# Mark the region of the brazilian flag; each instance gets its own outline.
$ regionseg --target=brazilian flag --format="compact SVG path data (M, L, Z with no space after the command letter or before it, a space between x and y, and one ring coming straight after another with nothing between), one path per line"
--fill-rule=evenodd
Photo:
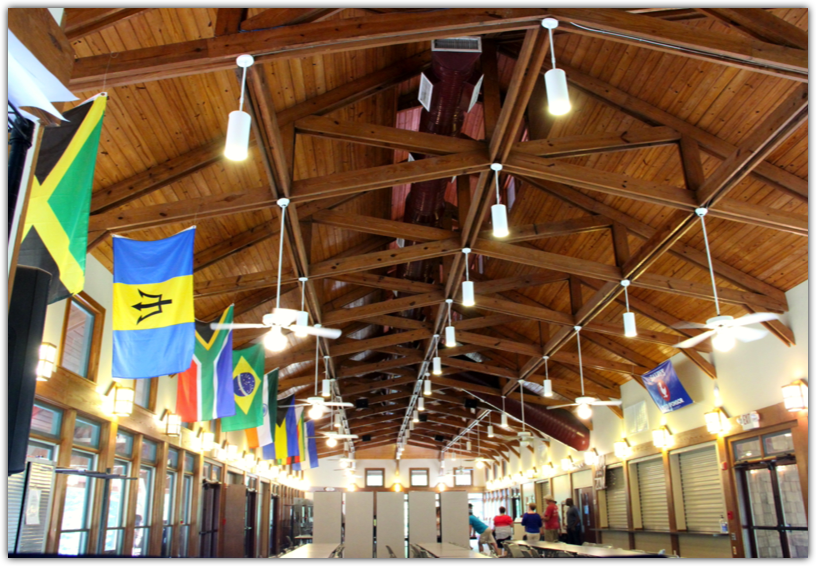
M48 302L53 303L82 291L84 286L89 216L94 172L107 97L99 95L94 100L63 113L68 123L45 128L35 170L23 232L18 264L37 267L52 274Z
M221 419L222 431L236 431L259 427L263 425L263 387L265 360L265 346L261 343L233 352L233 385L235 405L235 415Z

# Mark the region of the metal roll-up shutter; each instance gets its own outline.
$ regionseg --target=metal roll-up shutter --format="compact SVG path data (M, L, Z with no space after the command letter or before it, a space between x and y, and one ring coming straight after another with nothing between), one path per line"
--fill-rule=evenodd
M637 473L642 525L645 530L670 530L665 476L662 458L657 458L637 463Z
M626 492L624 471L622 467L607 469L606 485L607 483L606 496L607 518L608 528L628 528L626 501Z
M686 526L689 531L708 532L718 532L720 528L720 517L725 514L724 497L719 473L716 449L713 445L699 450L684 452L679 455L680 478L682 489Z

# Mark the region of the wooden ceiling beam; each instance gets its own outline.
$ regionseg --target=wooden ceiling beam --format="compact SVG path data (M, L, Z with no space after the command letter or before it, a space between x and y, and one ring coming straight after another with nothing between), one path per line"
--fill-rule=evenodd
M564 273L546 270L536 270L535 273L492 280L478 278L474 273L472 277L475 281L475 293L481 295L490 295L496 293L501 293L508 290L519 289L564 281L569 277Z
M454 321L454 326L457 331L464 330L470 330L493 327L514 322L517 317L509 315L498 314L500 315L495 315L479 316L458 321Z
M150 9L151 8L66 8L65 13L63 30L67 39L73 41L117 24Z
M324 319L324 324L329 326L333 324L354 320L361 320L371 316L382 315L443 303L444 299L443 293L435 292L396 298L376 303L345 309L340 309L326 313Z
M415 378L409 377L401 377L394 379L386 379L378 381L369 381L361 385L344 387L342 392L344 396L347 395L354 395L365 396L366 393L380 389L390 388L415 383Z
M516 302L505 300L499 298L480 295L476 297L476 308L489 311L530 319L564 325L574 325L574 320L571 315L550 309L542 306L537 307L521 305Z
M564 69L570 82L582 91L647 124L654 126L667 126L697 141L705 152L719 159L724 159L736 150L736 146L710 133L617 88L599 79L593 77L571 67L559 63L559 67ZM766 161L760 164L750 173L764 182L803 202L808 202L808 181L797 176L770 162Z
M575 157L603 153L641 149L673 144L679 142L680 134L671 128L665 127L648 127L617 133L606 133L591 135L579 135L559 138L541 139L514 143L512 152L553 159Z
M337 310L343 310L343 308L352 303L359 301L364 298L373 293L379 292L375 289L360 287L356 287L343 294L333 299L326 302L322 305L325 315Z
M121 86L162 79L234 69L236 56L246 53L256 56L256 63L406 43L463 35L473 35L539 26L545 11L537 9L456 9L442 17L437 13L392 14L292 25L268 30L245 32L218 37L119 52L112 58L109 54L79 58L68 86L72 91L97 89L104 85Z
M342 229L395 238L402 238L407 241L422 242L445 240L456 237L455 232L438 228L387 219L341 212L325 210L312 215L313 222Z
M808 50L808 32L776 16L764 9L756 8L694 8L699 12L718 20L748 36L761 41L803 50Z
M347 283L391 291L396 291L400 293L413 294L427 293L437 291L442 291L442 287L435 284L416 281L364 272L338 275L330 278L335 280Z
M488 170L490 162L485 151L481 150L472 152L445 155L421 160L350 171L299 180L293 184L292 201L302 202L347 194L351 194L392 187L398 185L454 177Z
M446 136L366 123L342 121L321 117L310 116L295 122L295 128L297 133L342 141L416 153L427 155L443 155L484 151L486 143L471 139Z
M355 420L369 417L381 414L385 412L396 412L404 411L408 406L408 402L404 402L400 403L396 403L392 405L367 409L363 410L358 409L347 411L347 418L349 421L353 419Z
M407 330L426 330L430 331L432 328L430 323L402 317L390 315L377 315L375 316L371 316L361 320L385 327Z
M278 9L267 9L256 15L241 22L240 29L243 31L251 31L274 28L284 26L321 21L343 10L342 9L332 8L280 8Z
M387 360L363 365L359 366L345 367L340 366L336 375L338 379L346 377L354 377L361 376L372 373L379 373L392 368L401 368L420 363L424 360L421 356L408 356L399 358Z
M786 78L806 82L808 68L807 51L780 46L746 37L741 37L705 29L695 29L695 33L689 34L687 25L628 13L613 9L577 8L555 8L547 10L549 14L563 21L595 29L589 30L577 27L565 27L571 33L586 35L703 60Z
M552 237L556 237L603 230L611 227L613 223L611 219L601 216L588 216L570 220L518 226L514 226L509 236L496 240L506 243L515 243ZM484 231L480 234L480 238L491 239L492 235L491 231Z

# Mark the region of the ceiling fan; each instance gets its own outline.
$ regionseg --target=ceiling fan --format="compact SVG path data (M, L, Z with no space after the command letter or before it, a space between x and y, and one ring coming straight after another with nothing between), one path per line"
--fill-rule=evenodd
M592 406L620 406L623 400L614 400L604 401L594 397L585 395L584 388L582 360L580 336L581 326L575 326L577 342L579 363L579 371L581 386L581 395L575 399L575 403L547 407L548 410L556 409L574 406L578 406L577 414L580 419L589 419L592 415Z
M686 322L672 326L678 329L689 328L704 329L708 330L675 345L675 348L689 348L711 337L713 347L719 351L726 352L733 348L737 340L747 342L758 340L767 335L768 331L750 328L746 328L747 325L780 319L777 314L768 312L752 313L736 319L729 315L721 315L717 292L714 272L710 252L704 218L707 212L707 208L699 208L694 211L700 218L708 261L713 293L717 316L708 319L705 324Z
M281 198L277 202L281 210L281 222L277 282L277 293L276 306L272 312L264 315L260 324L256 323L233 323L227 324L211 323L210 328L214 330L224 329L228 330L269 328L269 332L264 336L264 345L271 351L280 352L289 344L282 330L293 332L296 336L303 337L310 335L322 338L335 339L341 336L342 331L338 329L324 328L319 325L309 326L309 315L305 308L305 284L308 278L300 277L302 296L301 311L280 307L282 273L283 249L285 234L285 214L286 208L289 204L289 199Z
M471 459L464 459L463 462L475 462L475 467L479 469L484 468L486 464L490 464L494 461L490 459L479 456ZM475 428L477 437L477 454L481 454L480 441L480 432L477 425ZM469 452L471 450L471 443L468 439L466 446Z

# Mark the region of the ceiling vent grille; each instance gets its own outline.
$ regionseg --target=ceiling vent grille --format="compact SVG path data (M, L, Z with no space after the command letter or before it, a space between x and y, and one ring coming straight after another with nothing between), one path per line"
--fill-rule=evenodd
M449 38L433 40L432 45L432 51L451 52L457 52L482 53L481 37L461 37L459 38Z

